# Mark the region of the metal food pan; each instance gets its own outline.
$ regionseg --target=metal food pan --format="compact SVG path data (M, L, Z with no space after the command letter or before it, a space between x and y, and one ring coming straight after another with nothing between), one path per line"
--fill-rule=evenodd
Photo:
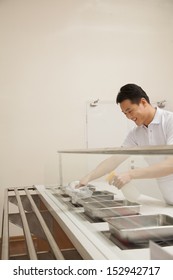
M123 240L129 241L134 243L143 242L147 242L150 240L172 240L173 238L173 217L167 215L161 214L157 214L155 215L143 215L124 217L111 218L107 218L106 220L109 224L110 231L114 236L119 238Z
M78 200L78 203L82 205L89 203L100 202L109 200L108 201L113 200L114 199L109 196L105 197L107 196L101 197L103 196L94 196L96 197L91 197Z
M92 197L93 196L109 196L114 197L114 193L104 190L102 191L97 190L93 191Z
M98 201L99 203L99 201L114 200L114 195L113 193L109 193L109 191L106 195L105 191L102 195L102 192L98 191L100 192L95 192L97 193L91 196L91 197L80 199L78 202L79 204L84 205L86 203L90 203L94 202L93 203Z
M90 203L86 203L83 205L86 214L94 218L98 218L115 217L123 215L134 215L139 213L140 208L140 204L131 202L126 200L108 200L106 201L102 201L98 202L98 201Z

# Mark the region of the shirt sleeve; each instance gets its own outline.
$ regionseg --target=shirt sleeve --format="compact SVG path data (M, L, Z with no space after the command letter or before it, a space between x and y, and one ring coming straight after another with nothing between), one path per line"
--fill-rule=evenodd
M167 130L165 132L166 136L166 144L169 145L173 145L173 114L171 114L168 119L166 125L165 129Z
M134 133L135 135L134 130L133 128L128 134L125 139L122 145L122 147L133 147L138 146L137 142L135 140Z

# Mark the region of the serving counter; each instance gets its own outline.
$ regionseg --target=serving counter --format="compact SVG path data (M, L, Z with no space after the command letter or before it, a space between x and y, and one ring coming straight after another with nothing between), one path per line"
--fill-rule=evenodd
M4 195L4 204L3 209L0 213L2 217L0 227L0 251L1 259L73 259L77 260L81 259L94 260L147 260L160 257L162 259L168 258L173 259L173 206L165 203L162 197L157 197L155 191L157 187L154 181L145 181L141 179L138 182L139 191L140 195L137 200L138 206L133 208L130 213L126 212L118 212L124 215L128 214L133 215L134 210L136 216L152 215L156 218L154 231L161 230L160 240L150 239L155 242L146 241L146 236L150 236L147 231L149 228L145 221L145 230L141 229L142 237L139 242L128 242L112 234L110 224L108 220L91 217L86 210L85 204L76 204L70 200L68 195L64 194L64 188L71 182L82 177L95 167L100 161L111 155L118 156L122 156L124 161L118 172L123 172L131 169L144 167L147 165L143 161L143 156L148 163L155 162L169 158L169 164L172 164L173 150L173 145L161 147L159 146L127 149L122 148L108 149L65 150L58 152L59 158L59 184L52 186L36 185L29 187L7 188ZM113 186L108 185L105 180L101 178L97 181L92 182L91 187L99 192L111 192L115 201L125 200L124 195ZM15 237L10 230L11 223L22 230L21 236ZM131 240L134 240L133 235L133 228L129 228ZM172 196L172 186L170 183L169 187L170 197ZM131 207L129 202L124 206ZM162 228L165 231L163 236ZM165 234L168 228L169 233ZM138 221L136 226L139 228ZM148 189L148 193L144 192Z
M151 258L151 254L149 246L142 248L139 246L132 248L126 248L126 246L120 245L114 240L110 239L109 227L107 222L103 221L93 221L85 215L83 207L76 207L68 201L61 197L59 192L59 188L47 188L43 186L36 186L36 190L37 189L42 199L53 216L62 228L66 233L73 244L83 259L94 259L98 260L103 259L108 259L112 260L117 259L127 259L125 260L141 259L142 260ZM149 196L141 195L139 199L139 203L141 204L140 214L159 214L173 215L173 207L165 204L163 201L155 199ZM173 241L168 247L167 245L163 248L173 255ZM97 183L96 190L105 190L104 184L102 185ZM122 199L123 197L119 194L118 196L115 194L116 199ZM112 187L111 191L114 191L115 188Z

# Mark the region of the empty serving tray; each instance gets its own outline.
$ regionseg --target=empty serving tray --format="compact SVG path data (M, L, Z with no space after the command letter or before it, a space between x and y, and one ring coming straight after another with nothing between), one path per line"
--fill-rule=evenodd
M85 203L89 203L94 202L108 200L114 200L114 193L109 192L105 191L94 191L91 197L82 199L81 198L78 202L79 204L84 205Z
M161 214L158 214L154 215L143 215L124 217L111 218L107 218L106 220L109 224L110 231L114 236L123 240L129 241L134 243L141 242L147 242L150 240L172 240L173 238L173 217L166 215Z
M140 204L131 202L126 200L105 200L105 201L86 203L83 205L86 214L94 218L102 218L119 216L124 215L134 215L139 213L140 208Z
M114 193L104 190L100 191L97 190L93 191L92 197L93 196L103 196L101 197L107 196L105 197L109 196L114 197Z

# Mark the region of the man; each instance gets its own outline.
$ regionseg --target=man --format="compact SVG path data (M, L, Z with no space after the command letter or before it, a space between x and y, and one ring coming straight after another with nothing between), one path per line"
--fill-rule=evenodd
M150 103L149 98L143 89L137 85L133 84L127 84L121 88L116 99L116 103L119 104L122 111L128 119L132 120L136 125L128 134L122 146L126 147L163 145L173 145L173 112L168 111L153 107ZM110 179L109 183L120 189L122 187L133 179L152 178L158 178L158 184L166 202L173 205L173 158L168 157L157 163L153 163L149 167L134 169L121 174L116 174ZM113 156L100 163L96 168L83 178L80 181L79 187L86 185L91 181L100 177L112 171L128 157L124 156Z

